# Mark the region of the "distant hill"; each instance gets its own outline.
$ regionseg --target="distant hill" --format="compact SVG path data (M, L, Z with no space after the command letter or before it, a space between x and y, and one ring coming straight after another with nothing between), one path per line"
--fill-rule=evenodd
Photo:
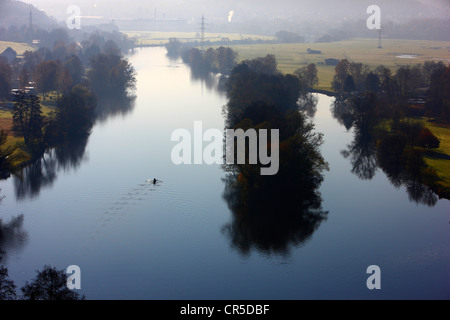
M98 16L116 20L125 19L178 19L189 20L195 18L200 19L203 13L210 24L220 19L228 25L230 9L234 12L232 22L248 22L256 20L267 21L277 19L313 20L333 23L337 21L349 20L357 20L366 18L366 8L370 5L378 5L382 10L383 18L397 23L419 18L447 19L450 14L449 0L320 0L219 0L215 1L207 0L154 0L150 1L136 0L121 1L117 0L77 0L72 2L57 0L23 0L35 5L60 20L67 18L66 8L71 4L79 6L83 15Z
M47 29L56 26L56 20L50 17L44 12L38 9L34 6L20 1L8 0L0 0L0 28L8 29L12 26L19 27L26 25L28 26L29 22L30 10L32 14L32 21L33 25L40 27L38 28Z

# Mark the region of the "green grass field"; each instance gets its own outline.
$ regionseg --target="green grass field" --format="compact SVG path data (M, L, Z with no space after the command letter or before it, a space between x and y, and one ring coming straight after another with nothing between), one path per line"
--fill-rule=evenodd
M370 68L374 68L380 65L384 65L390 68L394 71L401 66L411 64L417 64L429 60L442 60L448 64L450 61L450 42L410 40L387 39L382 42L383 47L378 50L378 39L353 39L345 41L325 43L274 44L236 45L231 47L238 52L240 60L251 59L269 54L274 54L277 59L279 69L285 73L292 73L297 69L310 63L315 63L317 67L319 80L318 89L327 90L331 90L331 82L335 71L333 66L329 66L322 64L326 58L345 59L359 63L367 64ZM322 54L307 54L307 48L315 50L320 50ZM416 55L416 58L400 58L401 55Z

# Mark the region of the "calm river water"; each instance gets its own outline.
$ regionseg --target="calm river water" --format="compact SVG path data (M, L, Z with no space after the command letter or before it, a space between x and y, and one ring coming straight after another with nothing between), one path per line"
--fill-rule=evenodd
M222 107L226 102L226 95L191 77L190 69L179 61L171 61L166 57L164 48L143 48L128 58L137 70L136 100L129 112L108 117L94 127L84 150L79 150L74 160L61 163L49 156L46 164L52 168L21 179L15 177L0 181L1 195L5 196L0 205L0 216L4 224L23 214L23 221L2 246L10 276L19 288L36 275L35 271L48 264L63 270L72 264L81 267L81 292L89 299L420 299L450 299L450 204L448 200L439 200L431 206L411 200L405 187L392 185L379 168L372 179L361 179L353 173L351 160L340 153L353 141L353 132L338 122L331 114L333 98L318 94L317 111L313 118L317 131L324 133L323 155L330 167L320 188L323 199L322 207L329 215L305 241L288 244L288 251L268 252L254 248L245 253L233 244L225 229L233 221L232 213L223 197L225 173L219 165L174 165L171 159L171 151L176 143L171 141L171 132L182 127L193 133L194 121L203 121L203 130L211 128L224 129ZM375 264L381 268L381 290L369 290L366 285L367 267ZM164 181L154 186L145 182L154 177Z

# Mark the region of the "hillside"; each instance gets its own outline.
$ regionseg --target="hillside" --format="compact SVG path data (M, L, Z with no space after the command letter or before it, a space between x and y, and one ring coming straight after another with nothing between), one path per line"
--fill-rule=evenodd
M30 10L32 14L33 25L37 25L41 28L47 28L56 24L56 20L50 17L44 12L35 7L34 5L25 3L20 1L8 0L0 0L0 28L8 29L12 26L18 27L29 24Z

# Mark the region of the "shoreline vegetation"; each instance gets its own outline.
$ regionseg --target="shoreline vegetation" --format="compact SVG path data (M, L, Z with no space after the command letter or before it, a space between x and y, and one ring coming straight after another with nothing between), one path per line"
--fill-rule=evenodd
M381 104L391 106L378 109L377 116L385 123L392 121L420 122L422 126L429 129L432 135L440 141L440 145L434 149L413 145L413 149L421 150L422 159L426 166L434 170L438 178L427 184L440 197L450 199L450 174L447 163L450 157L450 148L448 144L450 133L448 119L448 104L445 97L448 92L448 84L444 89L447 80L444 76L446 64L443 62L448 54L448 42L416 40L385 40L386 49L366 49L375 44L373 39L357 39L326 43L265 43L272 39L259 39L252 44L238 44L227 47L221 46L212 46L202 52L198 43L188 45L176 38L171 38L165 44L168 56L175 59L181 57L192 69L196 76L201 77L210 73L219 73L224 76L222 89L225 89L226 78L236 64L256 61L273 60L273 66L279 73L296 75L300 80L303 93L318 93L334 97L350 105L353 99L368 91L376 92ZM70 76L96 82L95 77L89 65L93 56L103 50L122 57L121 50L113 41L94 35L89 39L93 43L83 52L78 52L84 74ZM6 130L3 134L3 149L9 150L12 145L20 144L20 138L14 136L12 131L13 121L11 110L14 102L2 100L0 114L0 129ZM60 87L41 89L40 97L41 111L45 119L50 119L58 108L57 103L62 96ZM432 73L436 68L440 70L443 81L444 96L435 97L430 102L429 91ZM22 51L23 59L28 63L33 63L33 52L43 55L49 51L57 54L63 46L66 51L70 46L56 45L53 49L29 51ZM20 169L33 158L20 153L15 168ZM129 76L131 80L130 88L134 87L134 78L132 66L128 66L130 72L124 71L124 78ZM433 113L432 105L440 104L441 114ZM394 134L391 124L384 127L386 133ZM126 50L130 48L129 38L125 35ZM104 88L97 87L92 91L105 93ZM401 58L400 53L415 57L410 59ZM91 90L90 82L86 81L82 84ZM101 83L101 75L96 75L97 83ZM58 81L64 83L64 77L59 75ZM304 84L305 77L309 77L309 85ZM306 68L314 66L309 75ZM442 116L447 117L445 121L437 121ZM435 80L435 87L439 85L439 80ZM337 57L326 61L329 57ZM440 89L434 89L436 94Z
M334 61L333 66L334 73L330 82L331 90L320 88L318 67L315 63L301 64L291 73L283 73L280 69L276 55L270 54L251 59L243 59L234 47L211 47L203 51L195 46L189 46L172 37L166 45L168 57L175 59L179 57L190 66L194 75L207 78L210 73L220 74L225 83L221 85L223 90L230 89L226 82L233 73L236 66L246 65L260 73L272 76L277 73L296 76L300 84L299 97L309 93L319 93L335 97L334 116L347 127L347 131L354 128L355 140L352 150L343 151L343 155L355 163L353 170L361 179L371 179L375 168L380 167L395 186L405 186L412 200L430 205L438 201L429 193L430 189L440 198L450 199L450 176L447 162L450 158L448 144L450 113L449 99L450 91L450 66L441 61L427 60L422 63L401 65L390 68L384 65L369 65L346 58ZM357 167L361 163L372 164L372 167ZM421 188L419 184L428 186L428 190Z
M184 32L120 31L112 13L90 9L88 15L79 13L66 20L95 19L96 24L72 28L59 22L34 6L20 1L6 0L0 5L0 165L0 181L14 176L13 187L17 201L37 197L43 187L51 187L61 170L78 168L85 159L89 137L95 125L107 120L112 115L129 113L135 105L136 73L126 55L141 47L165 47L171 59L180 59L191 68L191 80L204 80L208 89L218 84L211 77L219 78L218 89L226 93L227 103L222 109L226 127L236 129L259 129L265 132L275 130L277 139L259 141L257 148L264 148L277 158L279 171L273 175L260 175L260 169L267 166L267 156L251 162L249 152L245 152L246 161L222 165L225 173L223 198L230 209L231 220L220 229L230 242L231 248L246 257L254 250L264 255L278 254L284 258L289 256L290 250L307 242L329 215L322 207L321 185L330 166L320 152L325 136L315 130L314 121L318 100L316 93L334 97L330 110L332 117L353 135L353 139L340 154L351 163L351 173L363 180L370 180L380 168L393 186L404 188L410 201L429 206L435 206L439 198L450 198L450 39L446 31L449 25L447 18L423 18L401 23L383 23L383 41L378 44L378 32L360 26L362 21L346 21L340 26L331 19L332 29L321 21L307 22L286 20L282 17L244 20L230 25L234 10L229 12L228 22L222 23L220 18L208 25L206 35L203 15L200 33L194 19L190 19ZM28 241L23 212L6 222L0 216L0 300L85 300L86 296L71 290L79 288L80 267L72 265L65 270L46 265L19 289L10 277L6 264L10 249L21 249ZM154 16L140 7L141 14L127 18L122 14L118 25L144 29L150 26L167 30L184 29L180 19L173 19L155 8ZM245 33L214 33L214 30L238 30ZM242 154L235 149L234 161ZM0 190L0 206L5 197ZM282 29L271 36L273 28ZM297 30L304 31L308 41ZM407 38L436 40L405 40ZM409 14L402 9L401 16Z
M365 64L371 67L383 65L395 71L401 66L423 63L429 60L450 62L450 57L448 52L450 45L449 41L425 40L397 39L386 38L382 40L382 48L378 48L378 38L357 38L335 41L310 43L298 42L288 43L277 41L275 37L269 38L256 35L222 34L211 34L205 33L205 39L204 48L217 48L221 46L230 47L238 53L238 62L272 54L277 57L278 69L284 73L293 73L300 65L316 64L318 70L319 82L316 88L325 92L333 93L331 83L334 73L334 65L325 63L325 59L331 59L331 63L344 59ZM198 48L202 47L200 40L194 33L184 32L147 32L138 31L125 33L130 37L136 37L140 46L164 46L172 39L177 39L184 45ZM224 36L229 41L220 41Z
M87 36L81 43L75 41L67 33L62 32L61 39L50 48L41 46L32 50L27 49L11 60L0 56L0 131L0 178L5 179L27 167L41 162L45 155L55 149L76 149L85 152L80 147L85 144L94 124L105 119L110 114L128 112L133 106L135 83L135 70L125 57L123 52L127 52L130 44L126 41L124 46L117 34L113 35L107 33L97 32ZM119 39L117 45L115 38Z

